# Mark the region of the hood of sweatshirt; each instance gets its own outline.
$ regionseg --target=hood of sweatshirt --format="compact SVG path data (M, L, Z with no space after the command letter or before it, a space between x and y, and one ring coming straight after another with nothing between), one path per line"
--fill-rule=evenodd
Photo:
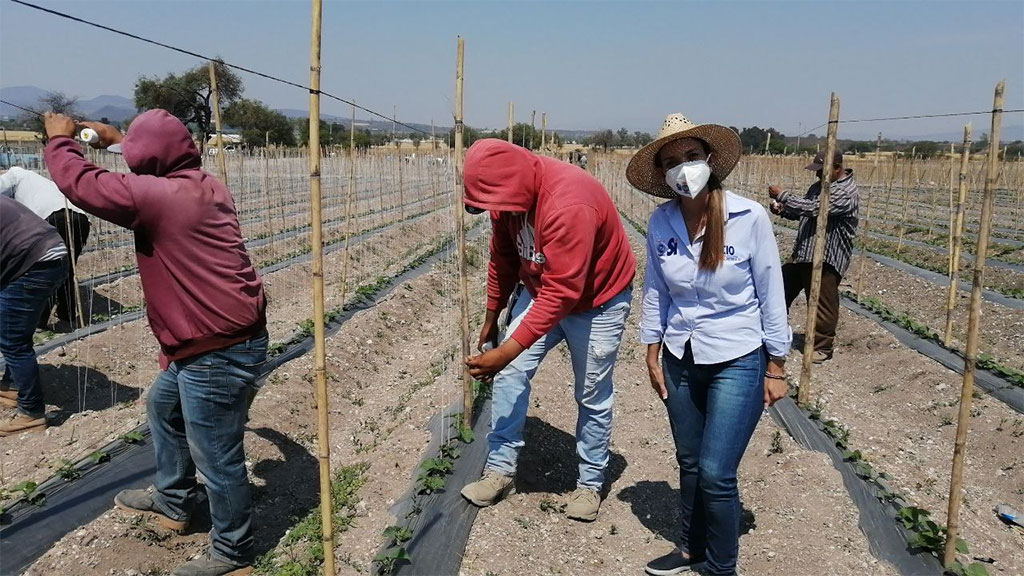
M469 148L465 158L464 177L465 192L464 201L466 205L491 211L508 212L527 212L536 205L543 169L542 160L526 149L499 139L481 139Z
M188 130L182 122L165 110L155 109L145 112L137 117L131 124L122 142L122 152L124 160L133 173L142 175L165 176L178 170L201 169L201 156Z

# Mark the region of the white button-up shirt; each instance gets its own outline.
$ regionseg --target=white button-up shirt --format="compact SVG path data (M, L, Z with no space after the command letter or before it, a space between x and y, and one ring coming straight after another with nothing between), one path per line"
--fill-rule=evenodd
M788 323L779 252L769 217L762 205L726 191L725 259L714 273L699 269L699 260L703 242L703 232L691 245L677 199L664 203L652 213L648 226L646 275L643 289L641 339L644 344L661 343L676 356L682 358L689 340L695 364L714 364L736 359L764 345L770 356L786 356L791 345L792 333Z

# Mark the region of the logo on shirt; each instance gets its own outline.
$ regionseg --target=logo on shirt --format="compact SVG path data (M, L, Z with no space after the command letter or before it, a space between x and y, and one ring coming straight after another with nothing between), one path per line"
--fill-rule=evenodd
M726 261L737 261L741 260L741 257L737 256L735 247L731 245L726 245L724 248L724 253Z
M546 257L541 253L536 250L535 239L535 227L529 222L527 214L523 214L520 229L517 235L516 240L517 251L521 258L543 265L546 261Z
M665 242L659 242L656 247L657 252L659 256L670 256L678 254L678 243L675 237L671 237Z

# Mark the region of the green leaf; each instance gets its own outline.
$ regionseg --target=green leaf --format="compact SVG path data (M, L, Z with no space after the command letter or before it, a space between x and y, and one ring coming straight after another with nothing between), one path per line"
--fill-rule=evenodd
M956 543L956 551L961 554L969 554L969 550L968 543L962 538L957 538Z
M965 576L989 576L989 573L987 569L984 564L975 562L970 564L967 568L965 572Z

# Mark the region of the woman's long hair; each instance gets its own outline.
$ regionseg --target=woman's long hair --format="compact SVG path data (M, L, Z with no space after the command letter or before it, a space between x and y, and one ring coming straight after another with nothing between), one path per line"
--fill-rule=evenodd
M703 244L699 260L699 269L714 272L724 260L725 208L725 194L721 182L716 175L712 174L707 185L709 197L705 212L705 230Z

